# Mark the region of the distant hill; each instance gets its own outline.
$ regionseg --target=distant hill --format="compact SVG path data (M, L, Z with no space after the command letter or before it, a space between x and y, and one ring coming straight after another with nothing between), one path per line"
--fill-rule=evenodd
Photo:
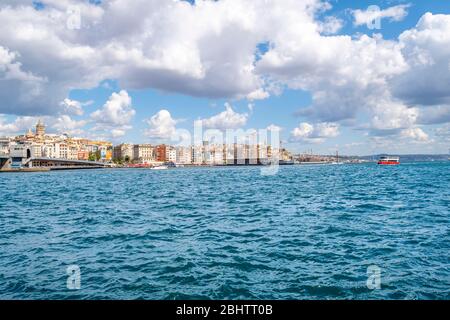
M400 158L401 162L416 162L437 161L444 161L448 160L450 156L446 154L405 154L403 155L397 155L401 157ZM357 157L357 158L365 160L377 160L380 156L384 156L389 154L379 154L377 155L373 155Z

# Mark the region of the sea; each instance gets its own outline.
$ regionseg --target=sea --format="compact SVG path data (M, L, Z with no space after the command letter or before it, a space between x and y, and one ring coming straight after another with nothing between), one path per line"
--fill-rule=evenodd
M450 299L450 161L403 163L398 166L379 166L373 163L360 164L281 166L276 175L262 175L260 167L218 167L178 168L166 170L130 169L106 169L0 174L0 299L240 299Z

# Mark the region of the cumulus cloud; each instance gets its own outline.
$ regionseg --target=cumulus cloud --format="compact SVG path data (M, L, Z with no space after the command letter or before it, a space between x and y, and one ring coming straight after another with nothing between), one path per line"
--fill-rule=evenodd
M177 120L173 119L169 111L164 109L158 112L145 122L150 126L143 132L146 136L154 139L165 140L171 139L176 132L176 128Z
M62 115L62 116L52 120L53 125L52 126L57 132L61 133L65 133L69 135L74 136L79 135L77 136L83 135L84 131L82 128L87 124L87 120L74 120L67 115Z
M271 131L281 131L282 129L282 127L272 124L270 125L266 128L266 130Z
M251 101L256 100L262 100L267 98L271 95L270 94L262 89L259 89L252 92L247 95L247 99Z
M411 105L422 105L426 106L441 105L450 105L450 68L449 64L450 58L450 15L434 15L430 13L426 13L419 21L416 27L412 29L404 31L399 37L399 41L402 46L402 53L409 67L405 72L394 78L390 82L392 89L394 95Z
M82 102L66 98L60 103L61 109L62 107L61 113L68 115L73 115L80 116L84 114L83 107L89 105L93 103L93 101Z
M31 114L36 113L32 104L38 103L36 100L42 95L43 87L47 83L47 79L36 75L29 71L23 70L23 64L18 60L21 54L14 52L0 45L0 99L2 103L0 105L0 112L12 114L16 113L25 113ZM26 110L23 112L19 109L17 109L17 106L22 104L26 105Z
M6 135L4 136L19 134L23 134L29 129L33 128L39 119L35 117L25 116L21 117L17 117L13 122L7 122L5 115L0 115L0 135Z
M122 90L118 93L114 93L110 96L109 100L105 103L102 109L96 111L91 114L91 118L96 122L98 126L113 127L118 127L125 126L129 125L136 112L132 107L132 99L125 90Z
M319 22L319 31L324 34L329 35L338 33L342 28L344 23L342 20L332 16L329 16L325 18L323 22Z
M424 108L419 111L419 114L417 119L417 123L422 124L435 124L450 123L450 105L445 105L441 106L437 106L432 108Z
M3 2L0 6L0 19L2 23L0 34L0 43L18 53L24 62L25 71L44 81L32 98L23 90L22 100L16 98L14 107L0 110L0 112L17 114L21 113L52 114L71 89L93 88L104 79L118 79L123 88L156 88L166 91L186 93L193 96L260 99L267 97L269 93L262 88L264 84L263 77L255 71L256 49L259 44L278 37L278 30L287 27L295 28L299 25L285 25L286 12L290 12L289 22L301 21L306 30L323 31L314 20L314 13L330 7L317 0L256 2L247 0L199 1L192 5L185 1L156 0L151 2L140 0L131 1L121 0L102 1L96 4L89 2L47 0L41 10L35 10L31 4L21 3L17 5ZM80 8L82 20L81 28L74 31L67 27L69 5L76 4ZM6 93L18 84L9 83L4 86ZM335 25L330 18L326 25Z
M339 133L339 126L334 123L322 123L312 124L305 122L300 123L298 127L291 131L291 141L303 142L308 143L320 143L324 141L328 138L338 137Z
M425 14L415 27L403 32L398 39L386 40L379 35L367 36L334 35L342 27L342 21L326 14L331 4L317 0L272 0L264 1L242 0L198 1L193 5L185 1L108 0L102 2L66 0L45 0L43 9L35 10L30 1L3 1L0 5L0 79L0 112L5 114L74 116L82 113L82 105L66 99L72 89L94 88L107 79L118 80L119 85L127 90L152 88L202 97L259 100L279 93L285 88L311 92L312 104L298 112L309 123L351 123L359 119L368 119L365 129L381 135L392 131L401 136L401 131L416 128L418 124L447 123L450 100L450 15ZM90 116L97 123L95 128L108 131L117 137L129 129L134 112L131 106L117 109L105 106ZM205 120L210 126L241 126L246 124L248 115L236 113L228 106L226 112ZM408 5L399 5L379 11L378 17L397 21L406 17ZM68 29L68 7L75 4L81 9L81 29ZM370 11L355 10L355 25L368 22ZM258 50L261 44L267 44L267 50Z
M3 48L14 53L15 59L20 65L22 72L28 75L28 79L18 78L10 78L0 83L0 99L6 103L0 105L0 112L21 115L50 115L58 113L61 101L68 96L69 89L93 87L104 76L99 55L95 54L95 49L85 42L74 38L74 34L66 26L67 16L66 11L70 1L62 1L55 7L56 3L48 2L43 10L35 10L30 0L27 4L9 5L2 2L0 6L0 21L2 21L2 27L0 31L0 42ZM90 15L86 14L86 22ZM86 5L79 3L83 8Z
M401 137L411 139L417 142L429 142L429 137L421 128L415 127L417 128L411 128L405 129L401 131Z
M387 18L393 21L400 21L404 19L408 14L407 9L411 6L408 4L404 4L400 5L393 6L382 10L371 10L370 8L366 10L353 10L354 21L354 25L358 26L367 24L377 19L383 19Z
M110 132L112 138L115 139L122 137L126 134L126 130L124 129L112 129Z
M241 114L234 111L232 107L229 103L225 103L225 111L206 119L202 119L200 120L204 128L217 129L222 130L231 129L235 129L240 128L246 125L248 118L248 113L243 113Z

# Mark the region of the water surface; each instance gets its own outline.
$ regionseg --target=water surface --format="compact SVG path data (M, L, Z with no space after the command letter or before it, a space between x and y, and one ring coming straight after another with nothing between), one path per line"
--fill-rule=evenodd
M450 243L449 212L450 163L436 163L413 163L390 167L371 164L331 166L286 166L275 176L261 176L258 167L192 168L157 171L137 169L116 169L35 173L0 173L0 299L333 299L450 299ZM81 268L81 290L73 291L66 288L66 267L74 264ZM367 267L375 265L381 269L381 290L369 290L366 285Z

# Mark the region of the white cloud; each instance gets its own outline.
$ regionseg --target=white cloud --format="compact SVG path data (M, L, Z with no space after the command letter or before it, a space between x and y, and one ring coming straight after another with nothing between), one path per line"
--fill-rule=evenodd
M240 128L246 125L248 117L247 113L242 114L235 112L230 104L226 103L225 106L225 111L218 114L207 119L201 119L202 124L204 128L217 129L222 130L231 129L235 129Z
M450 105L441 105L443 106L428 107L420 109L417 121L417 123L422 124L433 124L450 123Z
M110 133L111 133L111 137L114 139L116 139L122 137L126 134L126 130L122 129L112 129Z
M312 124L305 122L300 123L298 127L291 131L291 141L296 141L308 143L320 143L325 141L325 139L337 137L339 134L339 126L334 123L322 123Z
M267 98L271 95L270 94L262 89L259 89L252 92L247 95L247 99L251 101L256 100L262 100Z
M408 108L402 104L389 101L382 101L373 111L374 115L372 119L372 128L378 130L389 130L407 128L413 126L416 122L418 115L418 109L414 108Z
M450 68L449 64L450 58L450 15L434 15L430 13L426 13L420 20L415 28L405 31L400 35L399 40L402 47L402 53L409 67L405 72L391 80L390 83L394 95L409 105L420 105L424 106L445 105L450 105Z
M282 127L272 124L270 125L266 128L266 130L271 131L281 131L282 129Z
M29 75L29 79L10 78L2 82L0 86L0 99L7 103L0 105L0 112L12 114L36 115L41 114L57 114L60 108L60 103L68 95L68 91L73 88L83 88L95 86L98 80L104 76L100 62L101 58L89 44L80 39L75 39L74 33L66 28L67 15L66 10L69 1L61 1L59 10L50 3L44 10L35 10L31 3L10 6L2 1L0 5L0 21L2 21L2 27L0 31L0 42L4 49L14 52L17 62L21 64L22 73ZM84 17L86 22L92 14L86 12ZM81 8L87 6L80 3Z
M327 35L335 34L339 32L342 28L344 23L342 20L332 16L327 16L324 21L319 23L319 31L324 34Z
M11 136L25 134L30 128L34 133L35 126L39 120L46 124L48 132L66 133L72 136L76 135L80 136L86 133L83 129L90 121L84 120L74 120L67 115L63 115L56 117L44 116L46 117L18 116L11 122L6 122L5 116L0 115L0 135Z
M421 143L425 142L429 142L429 137L421 128L415 127L417 128L412 128L406 129L401 131L401 137L411 139L417 142L421 142Z
M12 122L7 123L5 115L0 115L0 135L6 135L4 136L19 134L24 134L28 129L32 129L35 125L39 119L35 117L26 116L18 117Z
M31 4L12 5L3 2L0 6L0 19L2 23L0 42L18 54L26 64L25 70L45 81L32 98L22 89L23 100L14 99L14 106L9 108L1 107L0 112L13 113L54 113L71 88L93 88L105 79L118 79L124 88L156 88L166 91L179 92L195 96L212 97L242 98L259 99L267 97L269 93L261 89L264 83L261 76L255 70L256 49L259 44L272 38L277 39L279 28L305 26L306 35L312 30L317 32L321 28L314 22L314 13L330 7L317 0L295 0L258 2L247 0L199 1L192 5L184 1L157 0L150 2L142 0L129 1L123 0L102 1L98 6L88 2L45 0L45 8L36 11ZM82 19L82 29L74 31L67 28L67 7L75 3L80 7ZM285 25L286 12L290 12L288 21L298 24ZM6 87L10 90L18 84L8 83Z
M16 111L22 111L15 109L18 103L27 105L26 109L24 113L33 114L34 112L32 104L36 103L36 99L42 94L43 88L47 81L45 78L37 76L30 72L23 70L23 64L19 62L20 54L16 52L12 52L3 46L0 46L0 99L2 102L0 106L0 112L7 113L16 113Z
M0 5L0 79L0 113L21 115L81 115L82 108L71 101L61 108L61 103L72 89L93 88L107 79L116 80L127 90L152 88L202 97L220 97L255 100L278 94L285 88L311 92L313 103L298 113L310 123L368 121L365 129L379 132L394 131L399 135L401 131L415 128L418 124L447 123L450 100L450 15L425 14L415 27L402 33L398 40L385 40L379 35L354 37L336 34L343 22L332 16L321 18L331 4L317 0L272 0L264 1L242 0L197 1L195 6L183 1L108 0L96 5L89 2L46 0L44 10L35 10L29 1L3 1ZM120 113L103 109L92 114L97 128L118 136L128 129L134 111L131 106ZM247 114L236 114L231 108L223 113L204 121L215 126L241 126L247 122ZM82 24L80 31L67 29L67 7L74 4L80 5ZM399 20L406 16L408 5L400 5L380 11L380 18ZM361 11L355 15L355 24L366 23L368 12ZM261 43L267 43L267 51L256 53ZM220 118L234 119L227 123Z
M102 136L102 135L114 139L123 136L128 131L132 129L131 122L136 112L132 106L132 99L125 90L122 90L118 93L113 93L101 109L91 113L90 118L94 123L92 131L97 132L96 134Z
M357 9L359 10L353 10L354 20L354 25L358 26L361 25L369 24L373 21L377 19L383 19L388 18L392 21L400 21L404 19L408 14L407 10L410 6L409 4L403 5L398 5L394 6L381 10L363 10Z
M132 102L131 98L125 90L122 90L118 93L114 93L110 96L109 100L105 103L102 109L96 111L91 114L91 118L100 126L113 127L126 126L130 123L136 112L132 107Z
M177 120L173 119L169 111L164 109L162 109L145 122L150 126L143 132L146 136L154 139L167 140L171 139L176 132L176 128Z
M53 123L52 127L60 133L65 133L72 136L79 136L83 135L85 131L82 128L87 124L87 120L81 120L77 121L70 118L71 117L67 115L63 115L59 117L58 118L51 121Z
M61 109L62 107L61 113L69 115L75 115L80 116L84 114L83 108L82 107L93 103L93 101L83 102L85 103L79 102L81 101L72 100L68 98L66 98L60 103Z

